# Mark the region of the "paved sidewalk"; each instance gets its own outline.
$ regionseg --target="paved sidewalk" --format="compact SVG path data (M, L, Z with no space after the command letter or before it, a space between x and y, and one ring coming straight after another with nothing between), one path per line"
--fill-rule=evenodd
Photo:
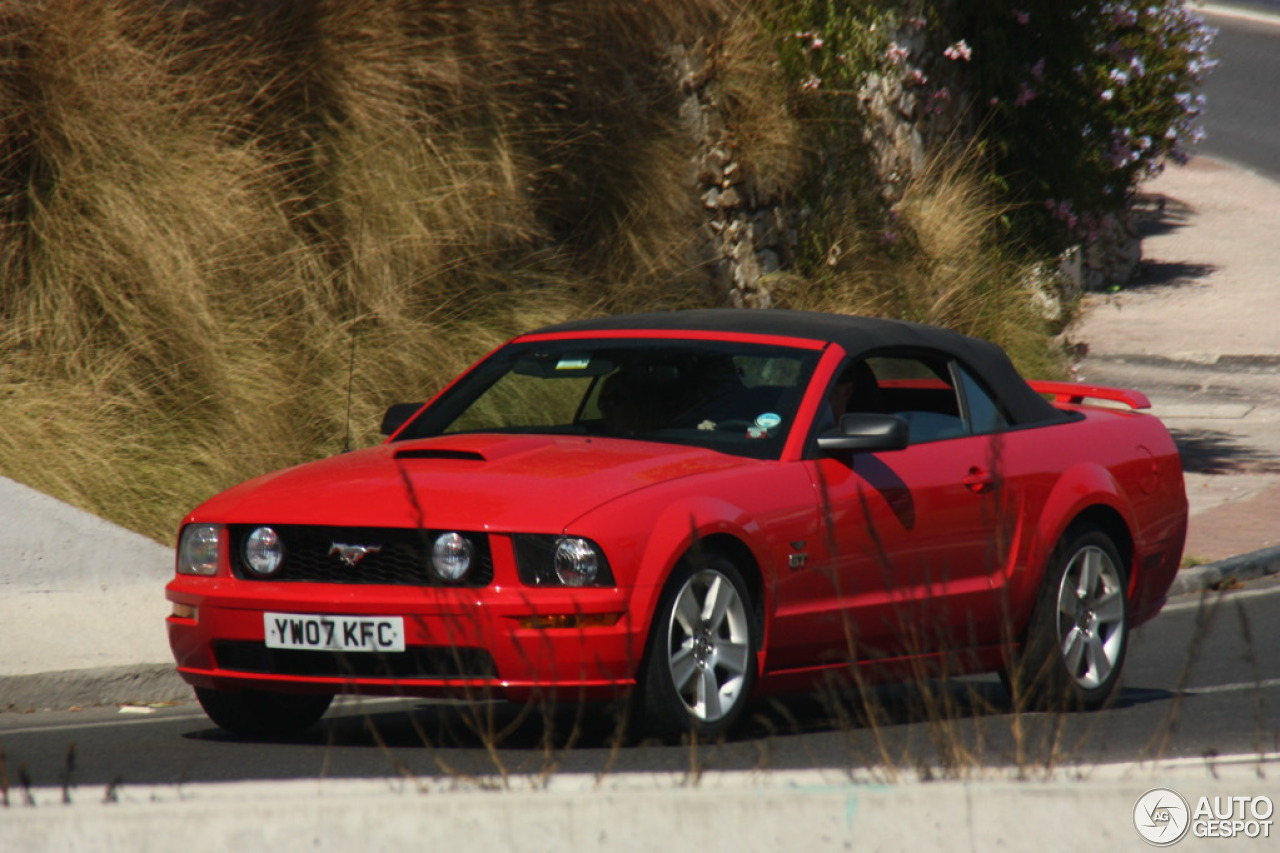
M162 591L172 572L172 550L17 483L0 477L0 542L4 543L5 560L0 561L0 712L134 701L190 700L191 690L174 674L163 621L169 610Z
M1144 188L1151 205L1159 210L1144 227L1142 271L1137 281L1116 293L1087 296L1084 317L1069 333L1089 351L1079 367L1081 380L1137 388L1146 392L1183 451L1192 516L1185 555L1193 562L1210 562L1280 545L1280 285L1280 245L1275 226L1280 220L1280 186L1261 177L1199 157L1184 167L1172 167Z

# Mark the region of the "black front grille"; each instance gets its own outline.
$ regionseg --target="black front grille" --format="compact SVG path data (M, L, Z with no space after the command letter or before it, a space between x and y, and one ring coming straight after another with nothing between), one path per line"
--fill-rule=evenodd
M399 653L351 653L288 649L272 649L259 642L235 641L219 641L214 643L213 650L217 666L222 669L253 673L314 677L403 679L424 678L441 679L496 678L496 668L491 656L483 649L458 647L454 648L413 647Z
M232 525L231 530L233 553L232 565L236 576L245 580L269 580L277 582L310 582L344 584L371 584L481 587L493 582L493 566L487 535L462 532L474 549L476 565L460 583L449 584L437 577L429 568L432 545L442 531L406 528L338 527L297 525L271 525L284 544L284 558L280 571L269 578L260 578L248 569L244 553L245 540L259 525ZM369 550L352 565L345 562L335 546L363 546Z

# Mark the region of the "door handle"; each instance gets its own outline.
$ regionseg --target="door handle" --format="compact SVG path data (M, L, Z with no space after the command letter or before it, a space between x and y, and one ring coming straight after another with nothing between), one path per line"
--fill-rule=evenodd
M962 484L976 494L982 494L992 490L996 487L997 483L994 476L976 466L969 468L969 474L962 479Z

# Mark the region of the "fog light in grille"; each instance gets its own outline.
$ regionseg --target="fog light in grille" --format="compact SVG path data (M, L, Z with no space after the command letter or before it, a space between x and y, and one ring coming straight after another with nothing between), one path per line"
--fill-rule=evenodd
M456 531L440 535L435 541L432 551L432 568L436 575L446 582L457 582L463 579L470 570L474 561L474 549L470 541Z
M268 577L279 571L284 557L284 546L276 532L268 527L259 527L250 534L246 541L244 551L246 562L253 573L261 577Z

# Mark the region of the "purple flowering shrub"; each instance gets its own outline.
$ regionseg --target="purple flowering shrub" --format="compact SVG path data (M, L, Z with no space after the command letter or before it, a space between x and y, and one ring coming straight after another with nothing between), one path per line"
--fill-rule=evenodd
M858 143L843 121L857 121L858 95L871 75L888 75L914 95L914 121L950 132L963 143L974 139L1004 200L1011 205L1012 236L1050 253L1078 241L1090 242L1115 222L1141 181L1159 171L1167 161L1182 162L1200 137L1201 83L1214 64L1208 54L1213 32L1182 0L920 0L894 3L848 0L803 0L773 4L773 18L783 72L792 80L798 114L826 122L824 186L832 187L831 165L861 163L849 154Z
M975 129L1009 200L1021 204L1013 218L1021 235L1050 248L1071 242L1095 240L1123 210L1141 180L1158 172L1167 161L1182 162L1202 134L1198 121L1204 104L1199 89L1213 62L1208 55L1213 33L1195 12L1178 0L1089 0L1068 4L1047 0L986 0L980 3L931 4L940 12L931 32L957 82L970 97L967 125ZM969 47L962 64L946 53L958 41Z

